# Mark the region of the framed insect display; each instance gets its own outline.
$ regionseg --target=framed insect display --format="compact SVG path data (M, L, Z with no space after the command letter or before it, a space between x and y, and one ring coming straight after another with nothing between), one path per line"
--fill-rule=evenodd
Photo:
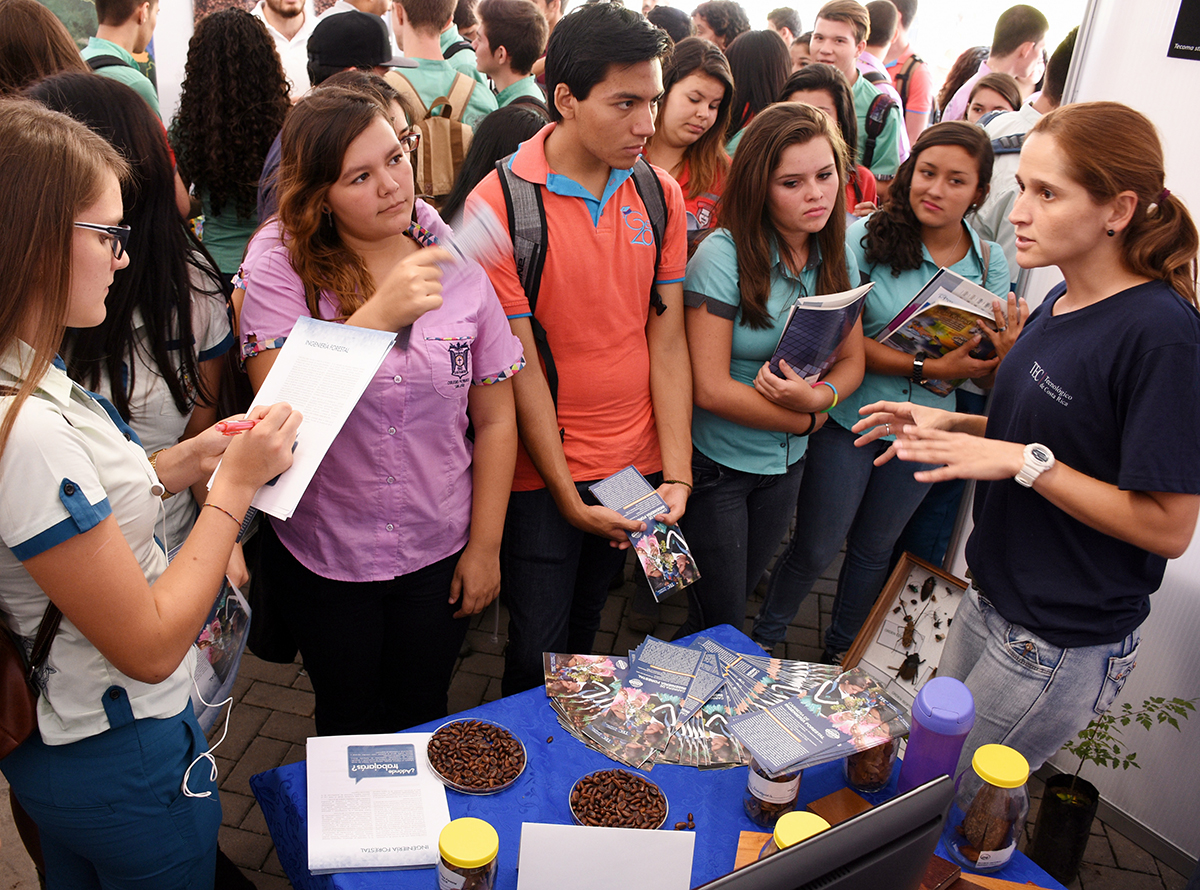
M842 662L843 669L862 667L878 680L888 694L896 695L910 704L925 681L935 676L948 630L951 625L968 583L906 552L892 573L861 630Z

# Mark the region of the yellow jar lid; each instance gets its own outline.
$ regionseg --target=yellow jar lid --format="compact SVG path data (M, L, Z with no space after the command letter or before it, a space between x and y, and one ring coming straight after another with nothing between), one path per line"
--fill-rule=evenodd
M475 868L483 866L495 859L498 853L498 833L487 821L472 817L463 817L450 821L441 832L439 838L439 851L442 858L451 865L463 868Z
M972 760L972 766L975 772L988 783L1001 788L1016 788L1026 783L1029 773L1029 766L1025 757L1011 747L998 744L986 744L977 749Z
M830 828L830 824L823 818L813 813L806 811L793 811L784 814L778 819L774 831L774 839L776 847L781 850L796 844L820 832Z

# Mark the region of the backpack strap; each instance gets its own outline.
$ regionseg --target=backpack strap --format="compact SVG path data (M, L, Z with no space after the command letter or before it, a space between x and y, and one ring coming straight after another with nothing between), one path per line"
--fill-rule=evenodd
M538 112L546 121L549 121L549 110L546 102L536 97L528 95L523 95L517 97L507 104L510 106L523 106L531 108Z
M985 127L989 123L1001 114L1008 113L999 108L986 113L977 120L976 124L981 127Z
M649 217L655 241L655 255L654 274L656 279L661 259L662 245L667 219L665 196L661 181L644 157L639 156L632 169L632 176L636 188ZM657 291L656 285L652 279L649 298L651 306L656 310L656 314L660 315L667 309Z
M430 105L430 113L440 106L442 110L440 115L454 121L461 122L477 81L457 71L447 96L435 99Z
M983 268L981 286L986 288L990 267L990 257L991 249L990 244L987 240L980 238L982 264Z
M523 179L512 172L510 165L515 153L495 163L504 196L516 270L530 308L530 321L533 334L545 367L545 374L553 402L557 405L558 375L548 341L547 333L536 317L536 305L545 261L547 234L547 220L540 186Z
M866 131L867 137L861 162L864 167L870 168L873 159L876 143L885 126L888 114L891 108L896 107L894 100L884 93L880 92L871 102L866 117Z
M893 76L893 82L900 96L903 106L907 109L908 105L908 101L910 78L912 72L916 65L925 63L923 59L915 54L911 54L902 69Z
M443 59L449 60L460 52L473 49L472 43L464 39L461 39L450 44L443 53Z
M874 70L863 72L860 73L871 83L877 85L881 83L890 82L890 78L886 75Z
M1003 136L992 140L992 147L994 155L1015 154L1020 154L1027 133L1020 133Z
M546 214L540 186L523 179L511 171L511 162L515 153L496 162L496 168L505 200L516 271L529 305L531 328L545 367L545 373L553 402L557 404L558 376L545 329L536 318L536 305L545 263L548 231ZM649 218L655 241L655 278L658 271L667 217L665 198L661 182L645 158L639 157L631 171L634 183ZM660 316L666 309L652 281L649 300Z
M391 69L384 79L390 84L406 99L414 111L416 118L413 123L428 117L430 113L430 109L426 107L418 92L410 81L396 69Z
M87 60L89 66L93 71L97 71L103 68L116 67L121 67L136 68L120 57L118 56L109 54L96 56Z

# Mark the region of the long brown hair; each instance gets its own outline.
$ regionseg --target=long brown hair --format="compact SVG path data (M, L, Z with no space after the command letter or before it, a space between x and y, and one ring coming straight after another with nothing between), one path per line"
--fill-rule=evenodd
M343 159L351 143L378 117L390 123L389 112L370 94L339 87L322 87L300 100L289 114L283 128L281 145L279 217L287 237L292 266L304 284L307 308L314 318L319 317L320 291L329 290L336 296L341 317L347 317L364 304L376 288L374 280L359 255L342 242L331 215L321 212L329 189L341 174Z
M962 147L976 162L978 173L978 197L969 210L978 206L984 199L990 186L994 157L990 139L982 128L964 121L944 121L923 131L914 144L910 155L899 168L891 186L886 204L868 219L864 238L865 258L869 264L889 267L893 276L898 277L902 271L919 269L923 261L922 226L911 205L910 196L913 175L921 154L928 148L945 145Z
M1127 268L1140 276L1164 281L1195 306L1197 302L1197 251L1200 244L1195 223L1181 200L1165 191L1162 147L1153 124L1142 114L1123 104L1112 102L1090 102L1063 106L1040 119L1031 132L1052 136L1074 180L1086 189L1094 201L1100 203L1112 200L1122 191L1131 190L1137 195L1137 204L1130 223L1120 236Z
M21 367L21 378L12 401L0 425L1 454L23 402L30 396L48 369L62 341L70 305L74 224L80 211L99 200L108 172L123 181L129 178L129 168L107 141L80 123L30 100L0 97L0 211L8 230L0 242L0 280L6 282L0 297L0 355L13 355L20 337L35 351L31 365Z
M25 86L44 77L61 72L85 72L90 71L65 27L48 8L36 0L0 0L0 95L16 93Z
M670 61L664 70L663 104L673 87L694 72L707 75L722 84L724 91L714 123L699 139L684 150L684 157L689 173L689 191L687 197L692 198L713 190L720 175L729 170L729 159L724 149L725 131L730 118L734 89L733 79L728 61L716 45L702 38L689 37L676 44ZM655 137L651 136L646 145L649 154Z
M767 309L772 270L771 253L774 244L782 253L786 251L769 211L768 200L770 185L785 149L820 138L826 139L832 149L839 182L833 209L825 226L816 236L821 258L817 284L817 293L836 293L850 288L845 259L845 223L846 148L835 123L817 108L801 103L780 103L764 109L750 124L734 158L729 178L719 206L721 224L730 231L737 254L742 323L754 329L768 328L772 321Z

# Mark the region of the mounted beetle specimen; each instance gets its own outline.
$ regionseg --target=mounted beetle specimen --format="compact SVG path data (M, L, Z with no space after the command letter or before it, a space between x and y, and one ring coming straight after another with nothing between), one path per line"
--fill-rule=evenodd
M902 663L899 667L890 667L887 669L896 671L896 675L897 679L910 681L914 686L920 665L924 664L925 660L919 658L919 653L914 652L907 655Z
M930 576L923 584L920 590L920 598L922 602L928 600L934 591L936 578L934 576Z

